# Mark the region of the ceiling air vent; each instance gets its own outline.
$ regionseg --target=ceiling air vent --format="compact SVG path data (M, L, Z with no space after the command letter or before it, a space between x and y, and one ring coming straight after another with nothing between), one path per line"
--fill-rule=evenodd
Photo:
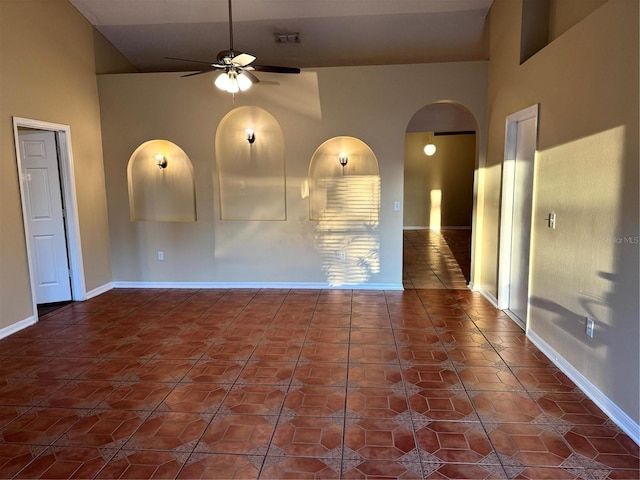
M300 39L299 32L292 32L290 33L274 33L275 41L277 43L300 43Z

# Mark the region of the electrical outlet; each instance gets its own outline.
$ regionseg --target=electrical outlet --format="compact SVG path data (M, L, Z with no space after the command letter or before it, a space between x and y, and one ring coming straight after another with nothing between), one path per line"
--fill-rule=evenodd
M400 208L401 206L399 201L394 201L394 211L400 211Z
M591 338L593 338L594 332L594 320L588 317L587 316L585 323L585 334Z
M345 261L346 259L346 253L343 251L341 251L339 255L341 261Z
M159 261L163 261L164 259L164 252L162 251L158 251L157 253L157 257Z

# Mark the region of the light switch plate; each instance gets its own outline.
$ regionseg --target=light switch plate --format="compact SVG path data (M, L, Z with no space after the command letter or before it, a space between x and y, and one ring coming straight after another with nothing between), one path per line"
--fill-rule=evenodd
M591 338L593 338L594 332L594 320L588 317L587 316L585 323L585 334Z

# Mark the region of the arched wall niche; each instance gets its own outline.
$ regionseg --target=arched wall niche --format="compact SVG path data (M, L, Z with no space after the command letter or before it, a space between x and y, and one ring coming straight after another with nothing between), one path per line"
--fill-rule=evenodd
M232 110L221 121L216 132L215 147L220 199L220 219L225 220L286 220L286 195L284 135L278 121L267 111L259 107L251 106L242 106ZM253 143L249 142L247 130L253 131L254 137Z
M377 158L369 146L357 138L344 136L331 138L318 147L311 160L309 168L309 181L310 219L317 222L315 229L315 247L322 257L322 269L328 283L332 286L357 285L365 283L373 276L380 272L379 249L380 178ZM341 153L347 155L346 165L342 166L340 162Z
M180 222L193 222L197 220L194 175L192 163L186 153L177 145L167 140L158 139L148 141L142 144L134 151L129 160L127 170L130 211L130 217L132 221ZM163 159L167 162L164 169L157 165Z
M317 148L311 160L309 169L310 220L322 220L330 212L341 211L343 216L355 219L374 219L377 223L379 212L380 178L377 158L369 146L358 138L346 136L330 138ZM347 164L343 167L340 162L340 154L347 154Z

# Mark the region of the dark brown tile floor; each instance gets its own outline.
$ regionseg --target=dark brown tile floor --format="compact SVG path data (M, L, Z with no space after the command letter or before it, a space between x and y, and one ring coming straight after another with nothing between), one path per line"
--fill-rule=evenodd
M0 478L311 478L638 479L640 449L527 340L520 329L481 297L465 288L464 271L456 261L452 244L461 233L407 232L405 236L405 291L290 290L114 290L86 302L71 304L45 316L38 324L0 341Z

